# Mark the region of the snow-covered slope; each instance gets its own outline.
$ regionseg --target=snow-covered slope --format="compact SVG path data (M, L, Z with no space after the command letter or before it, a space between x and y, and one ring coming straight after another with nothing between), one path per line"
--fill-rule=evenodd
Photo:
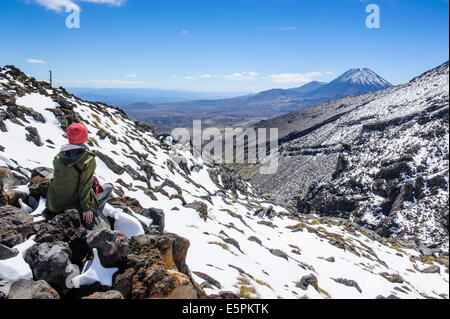
M385 239L345 221L331 218L294 217L282 207L273 204L254 194L252 186L234 175L228 168L221 166L210 166L167 139L159 139L149 127L132 120L121 111L103 104L86 102L68 94L64 89L52 89L46 84L27 77L16 68L8 66L0 70L0 167L10 168L16 177L27 177L35 167L52 167L52 158L66 142L64 128L73 121L83 122L89 129L91 136L91 148L97 155L97 175L102 183L110 182L114 184L116 201L125 203L137 213L140 206L162 208L166 215L166 230L188 238L191 244L187 262L197 281L203 284L207 293L212 294L225 290L231 290L246 298L373 298L380 296L395 298L448 298L448 258L403 247L401 242ZM0 277L6 273L10 260L0 260ZM28 186L21 186L18 190L28 192ZM32 214L38 218L42 206Z
M405 84L374 92L319 104L299 112L289 114L263 123L263 127L278 127L280 131L280 162L277 174L269 176L252 176L252 181L266 196L270 195L279 200L290 201L300 213L316 213L323 216L335 216L347 218L376 231L379 235L399 237L435 248L439 247L448 252L448 197L449 193L448 172L449 160L448 156L449 128L448 116L449 88L448 62L429 71Z

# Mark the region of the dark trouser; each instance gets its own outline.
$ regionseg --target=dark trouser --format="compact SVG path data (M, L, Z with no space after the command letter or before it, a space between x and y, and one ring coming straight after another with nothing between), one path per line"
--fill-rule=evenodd
M103 209L110 198L112 193L113 188L112 184L104 184L102 193L96 195L97 203L98 201L98 206L97 210L93 212L94 214L94 221L90 224L86 224L85 227L88 230L96 230L106 228L106 229L111 228L111 223L109 219L102 214Z

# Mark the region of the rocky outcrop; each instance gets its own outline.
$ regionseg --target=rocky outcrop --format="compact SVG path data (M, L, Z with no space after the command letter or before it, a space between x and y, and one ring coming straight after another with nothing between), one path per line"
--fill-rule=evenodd
M244 195L248 194L248 191L246 183L241 175L239 175L236 171L225 165L217 165L217 168L208 169L209 174L212 180L218 185L223 185L223 189L227 191L231 191L232 193L236 195L238 191ZM218 179L220 175L220 180Z
M67 243L63 242L54 242L50 243L44 243L36 245L27 250L25 256L25 260L30 266L32 270L34 278L38 280L43 280L50 284L53 287L59 290L67 289L67 279L72 273L73 268L71 267L71 251Z
M17 249L10 248L2 244L0 244L0 260L5 260L17 256L19 252L18 253Z
M217 289L221 289L222 288L220 282L207 274L201 272L197 272L197 271L193 273L202 279L209 284L216 287Z
M116 174L118 175L122 175L125 171L124 167L123 167L118 164L110 157L98 151L93 151L92 153L97 157L104 162L107 167Z
M163 210L162 209L154 208L147 208L140 211L139 214L151 219L153 221L151 227L154 228L161 234L164 232L165 224L165 215Z
M4 206L8 204L8 197L5 191L4 190L4 186L3 181L0 180L0 206Z
M46 178L44 178L40 176L35 176L31 178L31 179L29 187L31 195L36 198L38 199L41 197L46 198L47 196L48 191L50 187L50 180Z
M310 285L317 289L318 285L318 280L316 276L312 274L305 276L303 276L297 285L300 288L304 290L307 290Z
M11 206L4 206L0 208L0 243L8 247L12 247L25 241L25 239L33 233L33 218L27 213L15 207Z
M119 231L114 231L105 229L90 232L87 236L87 243L90 249L98 248L99 256L101 263L104 267L115 267L119 265L125 261L128 251L129 244L128 242L128 238Z
M239 296L234 293L230 291L221 291L218 296L220 297L216 299L242 299ZM213 296L209 296L213 299L215 299L213 294Z
M74 210L70 210L57 215L47 223L41 225L36 235L35 241L38 243L50 243L60 241L68 243L70 249L72 253L72 257L71 259L73 263L80 264L83 259L90 252L86 240L87 231L82 224L78 211Z
M200 218L202 218L206 223L208 216L208 205L203 202L199 201L195 201L186 205L185 206L185 207L194 209L195 210L199 213Z
M34 127L29 126L25 128L28 133L26 136L27 141L29 141L33 143L37 146L42 146L43 144L40 137L38 132L36 128Z
M0 279L0 300L2 300L7 299L7 295L8 295L10 289L11 283L5 280Z
M167 234L162 236L142 235L131 238L129 250L126 263L121 269L114 282L114 289L118 290L127 298L192 298L207 297L202 288L197 285L191 277L189 269L185 262L189 241L173 234Z
M362 290L359 285L356 281L342 278L338 278L336 279L332 279L336 282L349 287L354 287L358 292L362 293Z
M284 252L278 249L269 249L269 250L272 254L276 256L287 260L287 261L289 260L289 256Z
M3 185L0 189L1 190L2 189L7 193L15 187L20 185L24 185L27 184L28 180L22 175L11 169L3 167L0 167L0 186Z
M58 294L48 283L43 280L34 281L30 279L31 280L20 280L12 284L8 295L8 299L60 299Z
M105 292L96 292L88 296L81 298L84 299L124 299L124 298L120 292L112 290Z

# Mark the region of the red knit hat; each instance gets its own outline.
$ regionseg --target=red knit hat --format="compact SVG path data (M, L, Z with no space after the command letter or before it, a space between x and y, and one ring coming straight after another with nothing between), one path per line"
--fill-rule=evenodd
M72 123L67 129L67 136L70 144L82 144L88 141L88 131L86 127L82 124L78 123Z

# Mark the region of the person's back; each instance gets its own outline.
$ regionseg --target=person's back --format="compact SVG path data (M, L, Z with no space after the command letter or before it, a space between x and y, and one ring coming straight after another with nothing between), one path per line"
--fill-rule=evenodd
M93 213L99 207L94 193L92 189L92 183L96 167L95 157L84 144L88 139L88 132L85 126L76 122L67 128L67 135L69 140L69 144L62 147L60 152L56 155L53 162L54 170L54 176L51 182L47 197L46 206L51 212L56 214L68 209L76 209L83 215L83 219L89 224L93 221Z
M53 162L54 170L54 176L47 197L47 206L50 211L57 213L69 209L76 209L83 212L95 209L95 201L91 192L93 176L96 168L95 157L82 145L67 145L62 147L60 153L56 155Z

